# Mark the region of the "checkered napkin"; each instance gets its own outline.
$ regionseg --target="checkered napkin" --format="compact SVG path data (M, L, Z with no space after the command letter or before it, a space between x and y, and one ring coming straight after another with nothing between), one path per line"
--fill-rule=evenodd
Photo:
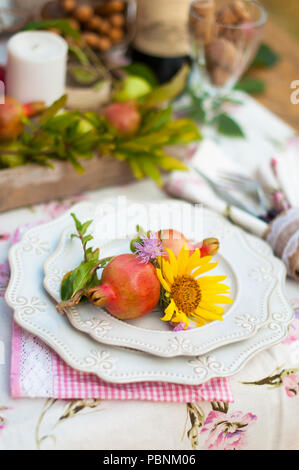
M148 382L121 384L114 384L103 381L94 375L80 372L71 368L52 350L38 338L25 331L14 322L13 326L11 366L11 393L13 397L47 397L63 399L78 399L91 398L111 400L140 400L166 402L182 402L215 401L233 402L234 398L231 388L230 380L226 378L215 378L199 386L191 385L183 385L159 382ZM17 243L28 226L25 226L17 230L13 238L13 243Z

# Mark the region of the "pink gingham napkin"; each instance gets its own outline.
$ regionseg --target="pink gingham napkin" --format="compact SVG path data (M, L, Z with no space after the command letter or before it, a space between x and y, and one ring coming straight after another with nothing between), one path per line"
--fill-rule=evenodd
M22 329L14 321L12 339L11 372L11 393L14 398L25 397L48 397L62 399L76 399L93 398L111 400L138 400L168 402L183 402L216 401L233 402L234 398L231 388L230 380L226 378L215 378L200 386L185 385L157 382L148 382L121 384L114 384L103 381L94 375L80 372L71 368L49 347L36 337ZM17 230L13 238L13 243L18 242L25 230L32 226L27 225Z

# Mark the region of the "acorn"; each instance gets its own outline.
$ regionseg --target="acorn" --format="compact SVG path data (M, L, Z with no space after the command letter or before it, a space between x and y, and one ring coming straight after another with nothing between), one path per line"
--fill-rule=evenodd
M216 86L221 86L225 85L228 80L230 79L231 75L232 74L228 71L218 66L215 67L209 71L211 82Z
M111 25L118 28L124 26L125 24L125 19L123 15L121 14L114 14L110 16L109 21Z
M62 0L61 5L64 10L68 13L72 12L76 7L76 1L74 0Z
M98 29L99 32L103 34L108 34L111 28L111 27L108 21L106 20L102 20L100 25Z
M96 8L96 12L101 15L110 15L114 13L118 13L124 10L125 6L123 2L116 0L112 0L108 2L103 3L105 4L100 5Z
M97 48L98 46L99 40L99 36L96 34L92 32L84 32L83 34L82 32L82 37L86 44L92 48Z
M111 47L112 45L110 39L107 37L102 36L104 37L98 37L98 42L96 48L101 51L104 52L108 51Z
M108 33L108 34L110 38L113 42L118 42L123 38L124 34L123 30L119 28L112 28Z
M78 6L73 13L75 18L79 21L84 23L89 21L92 17L94 15L94 11L92 7L88 5L80 5L82 6Z
M100 31L103 21L100 16L95 15L90 18L90 19L87 23L87 28L93 30L98 30Z
M232 3L232 7L236 15L238 16L239 22L249 21L250 19L250 14L248 9L244 2L240 0L236 0Z
M237 50L233 43L226 39L222 37L206 45L205 49L205 53L207 65L208 70L211 70L218 66L229 71L233 70L237 56Z
M80 23L74 18L68 18L68 20L72 28L78 30L79 32L80 28Z

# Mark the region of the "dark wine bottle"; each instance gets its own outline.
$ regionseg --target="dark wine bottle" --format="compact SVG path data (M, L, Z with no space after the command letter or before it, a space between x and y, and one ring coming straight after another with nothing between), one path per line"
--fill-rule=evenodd
M163 83L171 79L182 66L185 62L189 60L189 51L188 28L187 29L189 7L192 0L137 0L136 32L131 49L131 56L133 61L145 63L151 68L156 75L159 81Z

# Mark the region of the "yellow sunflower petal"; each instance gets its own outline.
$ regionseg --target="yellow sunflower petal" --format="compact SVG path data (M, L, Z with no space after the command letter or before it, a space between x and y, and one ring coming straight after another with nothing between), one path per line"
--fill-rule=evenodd
M162 274L161 269L157 268L156 270L157 276L160 282L166 291L171 292L171 289L169 285L165 279L164 278Z
M202 266L200 266L192 272L192 277L196 278L197 277L200 275L205 273L217 267L218 265L218 261L214 263L212 263L206 264Z
M223 319L221 314L216 314L218 313L211 312L203 308L199 307L196 309L195 316L195 317L199 316L206 319L211 321L215 320L222 321Z
M212 285L213 283L215 284L219 282L224 281L227 277L228 276L219 275L217 276L204 276L200 278L200 284L204 286L204 287Z
M169 256L169 261L172 272L174 277L178 276L177 275L178 269L177 264L177 260L174 254L171 249L166 248L166 250Z
M207 257L201 258L200 250L198 249L196 249L192 255L190 257L188 263L186 267L186 272L190 272L189 273L194 269L202 265L202 264L206 264L212 257Z
M177 275L181 275L186 273L186 268L189 258L189 250L187 244L185 244L181 249L177 258L177 262L178 270Z
M170 321L172 318L175 312L176 308L176 306L173 300L171 300L171 301L167 308L165 309L164 314L165 314L164 317L161 318L161 320L166 321Z
M224 308L218 305L215 305L210 302L206 302L202 301L200 304L199 308L201 308L203 309L219 315L223 315L224 311Z
M232 304L233 302L233 301L230 297L222 295L215 295L213 298L213 302L217 304Z
M167 280L171 286L172 283L173 285L174 279L174 278L172 270L169 262L168 261L164 261L162 266L164 278L166 276Z

